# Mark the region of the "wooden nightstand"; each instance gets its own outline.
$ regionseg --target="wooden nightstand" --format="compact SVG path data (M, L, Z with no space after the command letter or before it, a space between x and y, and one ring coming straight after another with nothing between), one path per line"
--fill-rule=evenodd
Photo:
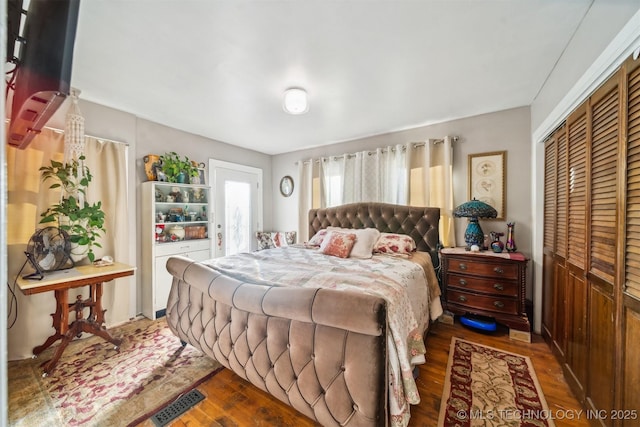
M474 253L461 248L446 248L441 250L441 258L444 292L446 309L455 314L463 315L468 313L495 318L496 322L506 325L510 328L510 338L530 342L531 326L525 309L526 275L527 259L522 253L495 253L488 251Z

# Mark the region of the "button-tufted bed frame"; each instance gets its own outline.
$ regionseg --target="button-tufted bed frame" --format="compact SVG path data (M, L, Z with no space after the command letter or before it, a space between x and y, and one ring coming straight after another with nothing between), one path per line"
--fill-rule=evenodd
M385 300L377 296L333 289L292 288L246 283L217 272L203 264L183 257L171 257L166 266L174 278L167 305L167 323L177 337L199 349L251 383L325 426L383 426L389 424L386 343L387 325ZM361 203L309 211L309 235L329 226L349 228L375 227L382 232L408 234L415 240L419 250L431 253L435 268L437 261L439 209L411 207L378 203Z

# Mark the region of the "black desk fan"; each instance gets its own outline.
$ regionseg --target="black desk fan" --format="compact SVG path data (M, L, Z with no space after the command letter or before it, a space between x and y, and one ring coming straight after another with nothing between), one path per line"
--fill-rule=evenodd
M35 232L29 240L25 254L30 264L36 272L23 276L24 279L40 280L44 278L44 273L59 270L67 269L73 267L74 263L70 256L71 246L69 236L67 232L57 227L46 227Z

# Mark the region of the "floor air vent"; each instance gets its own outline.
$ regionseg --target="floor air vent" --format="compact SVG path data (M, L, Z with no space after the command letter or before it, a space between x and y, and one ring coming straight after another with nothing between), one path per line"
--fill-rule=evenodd
M180 397L169 405L152 416L151 419L155 426L160 427L167 426L170 422L184 413L196 404L205 399L204 395L196 389L193 389Z

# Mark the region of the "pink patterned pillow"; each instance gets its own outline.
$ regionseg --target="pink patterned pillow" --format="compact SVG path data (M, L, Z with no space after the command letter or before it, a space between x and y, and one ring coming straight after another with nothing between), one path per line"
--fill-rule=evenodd
M353 229L334 227L329 226L326 230L333 231L339 231L345 233L352 233L356 234L356 241L352 251L349 257L354 258L367 259L372 257L373 253L373 249L381 234L376 228Z
M328 232L328 230L326 229L321 229L311 238L307 244L310 246L321 246L322 243Z
M394 255L408 255L416 250L416 245L414 240L410 236L401 234L389 233L381 233L381 235L374 247L374 252L378 253Z
M353 233L344 233L332 231L326 235L320 247L320 251L324 254L330 255L342 258L348 258L355 243L356 239L356 235Z

